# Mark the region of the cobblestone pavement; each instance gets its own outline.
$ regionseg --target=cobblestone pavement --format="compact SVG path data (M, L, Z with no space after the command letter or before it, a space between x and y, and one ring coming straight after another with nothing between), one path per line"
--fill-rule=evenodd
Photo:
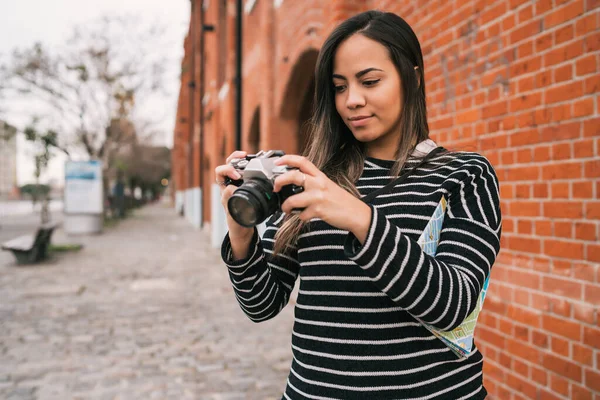
M279 399L285 384L291 357L289 341L294 312L289 305L275 320L254 324L246 318L237 304L217 249L211 248L208 236L194 228L164 205L153 205L137 211L133 216L97 236L67 238L58 230L55 241L82 242L85 248L79 252L62 254L41 265L18 267L4 254L0 261L0 400L37 399L43 400L92 399L110 400L149 399Z

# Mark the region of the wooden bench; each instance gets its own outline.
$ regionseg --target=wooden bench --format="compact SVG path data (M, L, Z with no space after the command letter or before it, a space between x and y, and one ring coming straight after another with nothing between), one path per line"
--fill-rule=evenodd
M16 258L18 264L29 264L39 262L47 257L47 250L51 240L52 233L59 223L48 223L40 226L34 235L26 235L18 237L2 244L2 250L11 251Z

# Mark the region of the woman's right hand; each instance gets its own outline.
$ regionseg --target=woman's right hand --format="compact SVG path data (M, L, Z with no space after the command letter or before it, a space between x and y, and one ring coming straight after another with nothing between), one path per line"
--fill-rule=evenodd
M230 240L243 239L247 240L251 238L254 232L254 228L248 228L238 224L231 216L229 213L227 205L229 199L237 188L235 185L224 185L225 179L227 176L233 180L241 179L241 175L236 171L234 167L230 165L231 160L235 158L244 158L248 153L244 151L235 151L226 159L226 164L217 166L215 169L216 182L219 184L221 193L221 203L225 210L227 218L227 223L229 230L229 234Z

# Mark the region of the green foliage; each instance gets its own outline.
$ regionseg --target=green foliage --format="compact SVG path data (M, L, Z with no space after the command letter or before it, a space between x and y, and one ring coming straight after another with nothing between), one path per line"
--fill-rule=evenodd
M50 252L65 252L78 251L82 249L84 245L78 244L50 244L48 248L49 253Z
M34 157L35 165L35 174L36 178L39 178L41 174L47 167L52 156L52 149L58 148L58 136L56 131L50 129L45 132L38 131L37 126L37 119L34 119L24 130L25 139L35 144L36 149L36 153Z
M35 199L42 197L48 196L50 190L50 186L45 184L27 184L20 187L21 194L30 196Z

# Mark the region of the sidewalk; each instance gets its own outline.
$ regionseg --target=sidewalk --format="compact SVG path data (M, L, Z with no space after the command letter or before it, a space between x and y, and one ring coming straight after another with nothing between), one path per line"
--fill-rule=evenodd
M0 264L0 398L8 400L93 399L109 400L156 399L279 399L285 386L291 356L290 335L293 318L292 306L288 306L273 320L257 324L250 322L239 308L217 249L211 248L209 238L176 215L174 210L163 205L153 205L137 211L134 215L98 236L66 239L59 230L55 239L83 243L85 247L80 252L63 254L39 266L18 267L11 261Z

